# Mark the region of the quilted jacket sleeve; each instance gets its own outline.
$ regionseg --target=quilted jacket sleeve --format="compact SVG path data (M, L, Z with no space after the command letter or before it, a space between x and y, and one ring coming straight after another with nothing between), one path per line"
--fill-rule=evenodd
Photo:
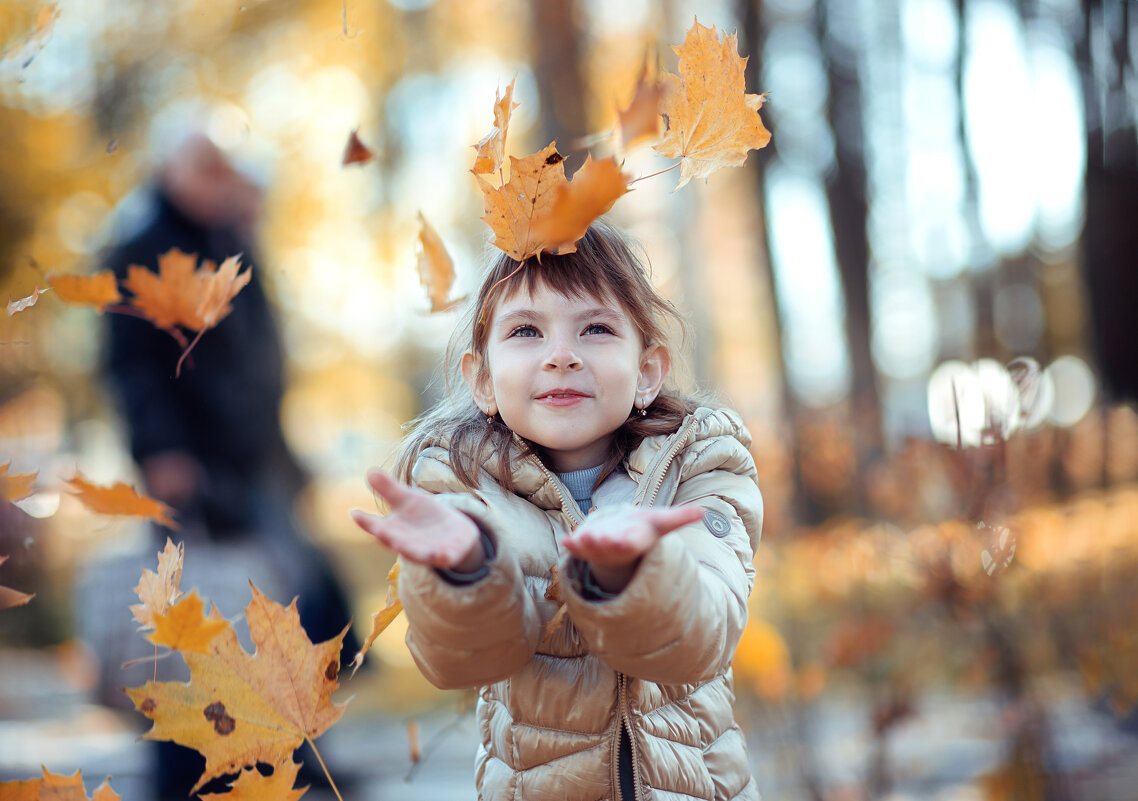
M754 581L753 551L760 537L763 500L755 482L753 461L740 442L722 437L698 459L715 467L697 472L680 482L673 505L693 504L705 509L705 520L666 534L642 559L631 581L616 598L591 602L581 595L579 581L570 581L565 595L570 617L591 652L617 670L634 677L669 684L697 683L711 679L729 666L747 619L747 600ZM571 580L585 565L565 557L562 568Z
M424 455L414 469L414 483L474 519L495 544L496 550L488 575L471 584L459 585L448 582L435 569L408 562L401 569L398 591L408 623L407 644L421 672L435 686L446 689L480 686L505 679L517 672L532 658L541 635L540 617L534 601L525 588L521 567L511 550L502 546L500 523L483 492L456 491L460 486L443 462Z

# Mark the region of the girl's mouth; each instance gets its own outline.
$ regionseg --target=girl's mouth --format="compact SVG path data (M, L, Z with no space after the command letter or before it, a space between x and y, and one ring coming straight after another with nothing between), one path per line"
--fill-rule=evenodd
M572 405L585 399L592 397L584 393L574 390L564 389L558 389L539 394L535 399L544 404L552 406L565 406Z

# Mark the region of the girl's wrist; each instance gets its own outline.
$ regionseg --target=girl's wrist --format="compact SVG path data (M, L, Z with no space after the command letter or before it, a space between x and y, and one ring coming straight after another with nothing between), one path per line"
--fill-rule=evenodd
M631 580L639 563L640 559L638 558L630 562L620 565L600 565L588 563L587 568L596 584L597 588L608 594L616 594L623 590Z

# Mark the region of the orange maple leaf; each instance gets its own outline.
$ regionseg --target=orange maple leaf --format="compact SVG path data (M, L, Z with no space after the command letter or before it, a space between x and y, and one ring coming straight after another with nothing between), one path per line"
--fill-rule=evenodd
M47 279L62 301L73 304L93 305L100 313L108 305L121 301L121 296L118 290L115 277L112 271L108 270L91 275L49 275Z
M348 166L354 164L363 164L369 162L374 159L375 153L358 138L358 129L354 129L351 133L342 160L342 166Z
M230 310L229 302L250 281L250 269L238 274L240 256L230 256L219 269L209 260L195 270L196 256L174 248L159 257L159 273L137 265L131 265L123 285L133 293L130 303L159 328L168 329L178 326L200 332L216 325Z
M41 295L50 290L50 288L41 289L37 286L29 296L15 300L9 300L7 304L7 314L10 317L35 305Z
M666 133L655 149L665 157L682 159L678 189L694 178L705 178L720 167L743 165L750 150L765 147L771 137L758 114L764 96L745 93L744 68L748 59L738 56L736 35L725 36L721 44L717 28L701 26L696 19L680 47L673 48L679 56L679 76L668 74L664 75L664 98L659 111L666 124Z
M504 95L496 94L494 109L494 126L485 137L473 146L476 150L476 156L472 172L476 175L491 174L500 171L504 156L505 141L512 112L519 104L512 101L516 80L516 76L508 86Z
M7 587L0 585L0 610L2 610L27 604L35 595L23 593ZM0 565L3 565L9 557L5 555L0 557Z
M305 740L315 748L312 741L343 716L344 705L331 702L331 693L338 688L339 654L347 627L336 637L314 646L301 628L295 600L286 608L267 599L251 582L253 597L244 613L256 651L252 656L242 648L231 626L210 641L207 653L183 652L192 677L188 683L149 681L144 686L125 690L140 711L155 722L144 738L173 741L200 751L206 758L205 770L191 793L215 777L263 762L279 765Z
M567 253L575 250L575 243L583 236L594 221L612 207L616 200L628 191L629 177L621 171L621 167L613 156L595 161L590 155L571 181L558 186L549 212L534 220L531 231L534 238L543 243L542 247L550 252Z
M17 474L9 473L10 462L0 464L0 497L10 502L16 502L34 493L34 487L38 471L26 474Z
M292 789L301 764L289 759L273 766L272 775L264 776L255 768L244 769L235 782L231 783L229 793L212 793L199 795L200 801L296 801L307 791L308 787Z
M109 487L102 487L86 481L79 474L74 478L65 482L74 492L79 501L91 510L102 514L131 516L147 518L170 528L177 528L177 523L168 516L172 511L168 506L152 498L140 494L132 487L120 481Z
M401 612L403 608L398 595L398 582L400 570L400 563L396 560L386 577L389 585L386 606L372 615L372 630L351 662L353 676L362 664L366 654L374 642Z
M180 543L175 545L168 536L164 550L158 554L158 572L143 569L138 585L134 589L143 603L130 606L130 610L143 629L154 629L157 615L165 615L182 594L179 589L179 585L184 563L184 545Z
M448 300L455 277L454 263L442 239L419 211L421 226L418 241L418 268L421 281L428 294L432 312L443 311L452 305Z
M225 620L215 615L207 617L203 612L203 603L194 589L190 594L171 607L167 613L154 615L154 632L146 638L157 645L164 645L178 651L208 653L208 646L211 640L231 625Z
M535 236L532 229L535 220L550 213L558 188L567 183L564 173L563 156L556 151L556 141L542 150L523 158L510 157L510 179L504 186L495 187L480 176L476 176L483 194L485 214L481 219L487 223L494 233L493 244L519 262L545 251L556 253L560 251L546 247L545 243ZM576 248L570 247L561 252L571 252Z
M648 59L646 55L632 99L627 108L618 110L618 119L621 148L625 151L642 140L659 140L661 127L660 106L663 95L663 84L657 76L650 77Z
M71 777L52 773L42 766L43 778L23 781L0 782L0 796L6 801L120 801L121 797L109 786L109 780L104 781L95 791L91 799L87 796L81 776L81 771L76 771Z

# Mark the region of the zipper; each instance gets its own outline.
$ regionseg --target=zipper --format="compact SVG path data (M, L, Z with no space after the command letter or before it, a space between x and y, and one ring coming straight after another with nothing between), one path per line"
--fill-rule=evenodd
M636 741L633 736L627 690L628 678L626 674L618 673L618 706L620 710L620 724L617 729L612 750L612 786L616 791L616 795L620 795L622 801L640 801L642 796L641 789L641 784L637 767L638 759L638 753ZM621 734L626 731L629 739L631 755L631 766L633 793L633 799L624 799L621 793L621 786L619 773L620 747Z
M634 501L634 505L649 507L654 504L668 470L682 448L686 446L692 430L699 421L693 415L685 423L673 436L672 442L668 448L657 460L656 464L645 475L646 479L651 477L651 481L645 481L638 493L638 498Z
M551 483L560 501L562 511L570 521L571 528L575 528L583 522L577 502L566 496L566 489L560 479L545 466L541 461L535 457L535 462Z

